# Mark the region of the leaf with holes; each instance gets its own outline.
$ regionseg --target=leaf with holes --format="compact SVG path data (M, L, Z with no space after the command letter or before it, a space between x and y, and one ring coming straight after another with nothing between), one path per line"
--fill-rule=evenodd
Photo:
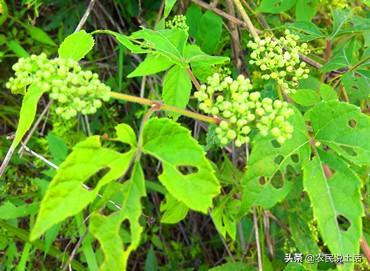
M361 70L360 71L354 72L348 72L342 75L341 80L342 83L348 95L349 99L352 103L359 104L362 99L367 99L370 93L369 89L370 83L370 71Z
M252 144L253 146L245 174L242 181L243 187L243 193L241 211L242 215L249 211L252 206L260 206L267 209L271 208L277 203L283 200L292 188L293 184L292 179L301 170L301 164L308 160L310 153L309 141L305 124L303 117L297 109L295 109L295 114L289 118L289 122L294 126L294 131L291 139L286 141L283 145L278 144L271 136L265 137L258 135Z
M370 120L369 116L362 114L359 108L350 104L333 101L329 101L318 104L307 113L311 122L315 139L323 144L325 144L339 154L350 161L359 165L370 165Z
M122 154L114 150L106 148L101 146L100 138L97 136L90 137L76 145L66 159L60 166L56 174L50 184L42 201L36 222L31 232L30 239L35 240L48 229L54 225L62 221L68 217L76 214L82 210L95 199L101 187L112 181L117 179L123 175L127 169L133 156L136 147L135 138L133 138L134 133L128 125L121 124L116 127L118 137L117 140L130 144L132 148L130 151ZM95 186L88 190L83 186L87 181L93 179L94 176L96 180ZM98 176L103 172L104 176Z
M319 157L316 157L304 166L304 181L303 179L304 188L310 199L314 215L317 221L319 231L322 238L332 254L337 255L357 255L359 252L360 242L360 238L362 234L362 223L361 218L364 212L361 200L361 195L360 191L361 185L361 181L345 162L329 153L319 151ZM327 179L322 168L324 163L328 165L332 170L334 174ZM353 263L347 262L336 267L340 270L353 270Z
M150 154L162 162L163 172L158 178L172 196L187 206L191 209L205 213L207 213L208 208L212 206L212 200L220 191L220 186L214 174L214 170L208 160L206 159L204 151L197 141L191 137L190 131L177 123L168 119L151 119L146 123L143 133L143 149L144 153ZM188 170L187 174L183 173L179 168L184 168Z
M142 209L141 198L146 195L145 186L145 182L141 166L138 162L134 165L130 179L122 185L123 189L124 199L121 206L121 210L118 211L106 216L97 212L92 215L90 219L90 231L99 241L105 256L104 261L100 267L100 271L122 270L126 270L127 261L130 253L138 247L140 243L141 235L143 228L139 223L139 219L142 213ZM129 223L129 228L131 235L130 245L126 248L124 248L120 233L121 224L127 219Z

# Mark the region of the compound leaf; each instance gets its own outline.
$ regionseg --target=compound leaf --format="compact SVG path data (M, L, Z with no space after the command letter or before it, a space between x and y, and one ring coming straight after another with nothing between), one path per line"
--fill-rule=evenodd
M183 30L179 29L175 29L153 30L144 28L144 29L134 32L131 36L131 38L140 40L144 40L142 48L146 48L151 49L164 56L165 56L174 62L180 64L183 62L182 58L183 52L188 36L187 32Z
M214 174L214 170L209 162L206 158L203 150L196 140L192 138L189 130L181 126L177 123L168 119L151 119L146 123L143 133L143 151L155 157L162 162L163 168L163 172L158 178L172 196L187 206L191 209L205 213L212 204L212 198L219 194L220 186ZM190 169L187 175L180 171L180 167L186 168Z
M124 199L120 208L122 209L107 216L99 213L95 213L91 216L90 223L90 231L99 241L105 256L104 261L100 267L100 271L121 270L126 270L127 261L130 254L133 250L137 248L140 243L141 235L143 228L140 224L139 221L142 211L141 197L146 196L144 175L143 174L142 169L139 163L135 163L130 179L123 184L123 189ZM127 248L124 248L120 233L121 224L126 220L129 220L131 237L130 243Z

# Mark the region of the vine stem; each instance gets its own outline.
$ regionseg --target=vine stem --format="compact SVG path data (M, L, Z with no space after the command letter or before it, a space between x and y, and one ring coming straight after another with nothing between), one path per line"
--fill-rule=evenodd
M161 102L148 99L130 95L116 92L111 92L111 97L120 100L124 100L130 102L138 103L143 105L147 105L152 107L155 106L156 110L160 110L177 113L182 115L185 116L205 122L214 124L218 124L221 120L219 117L215 116L213 117L204 115L184 109L179 108L174 106L163 104Z
M240 1L241 0L233 0L234 3L237 9L241 15L246 24L247 27L249 31L255 40L259 38L257 31L248 15L244 9Z

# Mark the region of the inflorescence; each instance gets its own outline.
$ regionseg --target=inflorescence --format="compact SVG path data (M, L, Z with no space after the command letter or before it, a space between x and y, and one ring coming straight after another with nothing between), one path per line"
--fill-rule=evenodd
M37 55L33 55L28 58L20 58L18 62L14 64L12 68L15 72L15 77L10 78L6 85L13 93L25 94L29 85L36 84L45 92L50 92L50 98L57 102L56 113L65 119L69 119L77 115L77 113L88 114L94 114L98 108L102 107L102 101L108 101L110 98L110 88L100 81L97 74L90 71L83 71L77 61L71 59L55 58L50 60L44 53Z
M172 20L167 21L165 24L166 28L173 29L180 29L186 31L190 30L189 29L189 27L186 22L186 17L183 15L175 15Z
M267 36L263 39L256 39L254 42L249 40L247 46L253 50L250 55L251 59L248 63L257 65L263 73L262 79L267 80L271 78L277 81L278 84L282 91L286 93L294 92L298 85L298 80L308 78L309 69L306 67L306 63L300 61L299 54L307 54L309 51L307 43L298 44L299 36L294 34L291 34L289 30L285 30L285 36L280 38L279 39Z
M199 102L199 109L208 114L219 116L223 119L216 129L216 133L221 145L226 146L230 141L235 140L235 145L238 147L250 141L250 134L253 127L256 127L263 136L270 134L281 144L291 137L293 132L293 126L286 120L295 112L290 108L288 108L288 103L277 100L273 101L269 98L261 98L260 92L251 92L253 87L249 79L246 79L243 75L239 75L235 81L229 76L223 78L218 72L207 78L207 85L202 85L200 90L194 93Z

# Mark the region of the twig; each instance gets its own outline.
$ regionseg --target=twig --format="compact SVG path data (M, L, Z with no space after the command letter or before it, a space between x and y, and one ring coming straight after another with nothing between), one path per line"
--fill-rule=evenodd
M258 269L259 271L263 271L262 264L262 260L261 249L259 239L259 235L258 224L256 210L254 206L253 211L253 219L255 234L257 250L258 265Z
M274 257L274 248L271 237L270 232L270 222L269 217L267 213L268 212L263 211L263 221L264 229L266 240L266 241L270 255L271 259L275 258Z
M218 231L217 229L216 229L221 240L227 253L233 262L235 262L235 259L230 250L226 242L223 237ZM212 217L210 213L210 211L208 211L209 216L211 219L213 224L215 225L215 224Z
M85 23L90 14L93 7L95 3L95 0L91 0L84 14L76 28L75 31L76 32L80 31L81 29Z
M114 98L127 101L141 104L151 106L155 105L158 106L158 110L162 110L172 112L178 113L185 116L202 121L210 123L218 124L220 122L220 118L216 117L212 117L204 115L187 110L179 108L174 106L163 104L160 102L134 96L121 93L113 92L111 92L111 97Z
M363 237L361 237L360 244L361 248L365 255L367 259L368 263L370 263L370 248L368 244L367 243L366 239Z
M320 69L323 65L316 61L302 54L299 54L300 59L310 65L318 69Z
M188 74L196 89L199 91L201 90L201 86L199 82L198 81L189 67L187 67L186 70Z
M243 55L241 47L240 37L237 25L231 21L229 21L228 24L230 31L231 41L233 56L234 63L239 72L240 73L246 72L245 71L245 64ZM226 3L226 7L229 14L235 15L235 11L234 6L232 0L227 0Z
M239 19L211 5L200 0L190 0L194 3L208 10L210 10L219 15L233 22L234 23L244 27L247 27L246 23Z
M70 264L73 260L76 254L78 249L81 245L83 240L87 234L87 230L86 228L82 235L79 239L77 243L74 247L67 261L62 269L62 271L65 271Z
M253 37L254 39L258 39L258 34L256 29L253 24L248 15L244 9L240 1L241 0L233 0L234 3L237 9L241 15L249 31Z
M0 167L0 179L3 174L7 166L8 165L15 150L14 145L13 147L13 143L8 150L8 151Z

